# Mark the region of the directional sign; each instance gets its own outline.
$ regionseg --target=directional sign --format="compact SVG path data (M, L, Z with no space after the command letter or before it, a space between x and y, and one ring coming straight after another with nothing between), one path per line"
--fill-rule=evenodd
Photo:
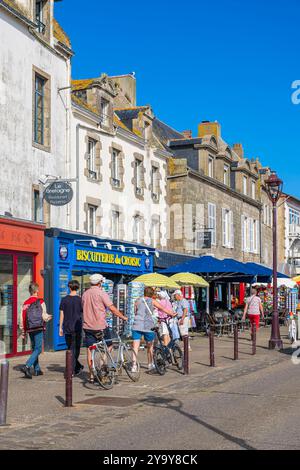
M45 189L44 193L44 197L47 202L51 205L56 206L63 206L71 202L73 198L73 188L67 183L58 181L51 184Z

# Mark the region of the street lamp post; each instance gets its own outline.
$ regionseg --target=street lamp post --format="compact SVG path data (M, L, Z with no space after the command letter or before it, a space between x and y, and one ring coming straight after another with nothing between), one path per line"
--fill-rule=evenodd
M279 323L278 302L277 270L277 204L282 192L283 185L283 181L279 178L275 172L272 172L269 178L265 182L269 198L272 202L273 208L273 305L272 326L271 337L269 343L269 349L283 349L283 343L281 339Z

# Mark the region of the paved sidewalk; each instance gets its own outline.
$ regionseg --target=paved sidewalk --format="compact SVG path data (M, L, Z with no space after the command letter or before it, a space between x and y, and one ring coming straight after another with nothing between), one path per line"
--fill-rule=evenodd
M19 358L10 361L9 403L8 416L9 427L0 429L0 449L16 448L21 449L67 448L75 440L94 428L96 432L98 427L112 432L117 423L140 413L144 413L147 399L162 401L168 397L174 398L207 391L218 385L230 383L236 379L242 380L246 377L268 368L273 368L291 360L291 346L285 338L285 353L267 350L270 329L261 329L258 335L257 355L253 357L249 332L241 334L239 343L240 361L233 361L233 338L225 337L215 339L216 357L216 369L209 368L209 349L208 338L197 335L191 342L192 350L190 354L191 370L188 377L171 368L164 377L153 374L148 374L145 368L146 357L145 352L140 351L143 367L140 381L137 384L130 382L125 373L111 391L102 390L99 386L87 383L85 352L83 350L81 360L85 367L85 371L74 379L73 392L74 407L68 410L64 406L65 381L63 376L64 370L65 352L44 353L40 361L45 374L41 377L34 377L32 381L24 379L19 370L21 363ZM102 398L101 406L78 403L97 397ZM283 337L287 330L282 329ZM62 443L61 435L65 436Z

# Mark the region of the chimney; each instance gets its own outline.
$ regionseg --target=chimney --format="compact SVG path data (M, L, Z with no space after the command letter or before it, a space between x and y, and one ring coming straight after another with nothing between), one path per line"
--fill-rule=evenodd
M220 124L217 121L213 122L207 121L203 121L199 124L198 129L198 137L203 137L208 135L212 135L216 137L217 138L221 137L221 128Z
M244 159L244 152L243 145L239 143L237 143L233 145L233 151L242 159Z
M187 139L191 139L192 137L192 130L184 130L186 131L182 131L183 136Z

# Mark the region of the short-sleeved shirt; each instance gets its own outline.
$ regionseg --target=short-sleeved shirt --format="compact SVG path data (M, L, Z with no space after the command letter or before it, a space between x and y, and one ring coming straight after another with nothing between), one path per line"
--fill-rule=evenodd
M176 302L175 307L178 318L181 318L184 314L184 310L187 309L189 316L189 304L187 300L183 298L183 299L179 300L181 301Z
M261 299L257 296L251 296L248 300L247 298L248 310L248 315L260 315L260 313Z
M82 330L82 304L81 299L78 295L74 296L68 295L62 299L60 305L60 309L64 314L63 329L65 334L71 334L79 332Z
M107 293L103 291L99 286L93 286L84 293L82 297L83 311L83 329L95 331L103 330L107 328L106 315L106 308L111 307L113 304L110 298Z

